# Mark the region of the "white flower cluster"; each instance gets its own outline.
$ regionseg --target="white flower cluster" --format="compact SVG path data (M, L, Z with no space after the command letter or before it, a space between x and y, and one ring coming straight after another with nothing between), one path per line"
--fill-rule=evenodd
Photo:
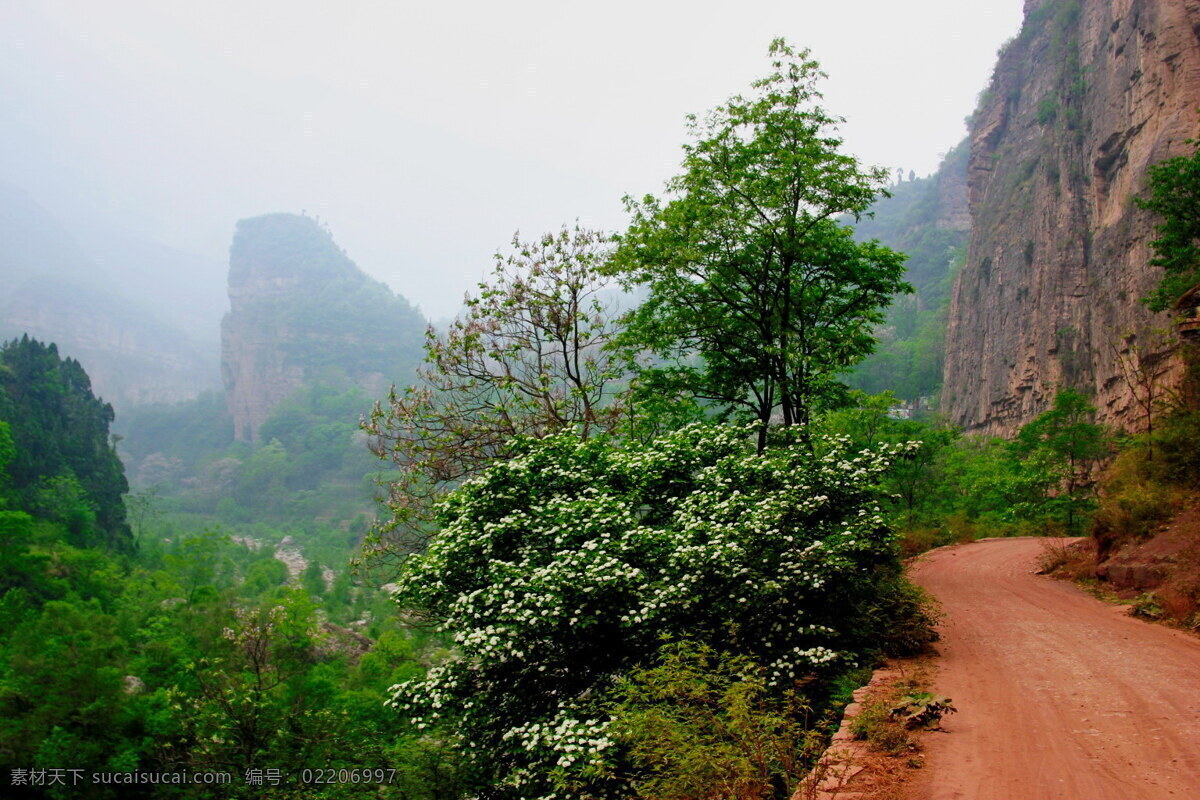
M518 745L527 752L547 750L558 767L570 768L581 762L600 763L605 752L616 744L607 734L611 723L607 720L593 719L580 720L561 712L556 718L548 722L533 722L508 729L500 738Z
M845 442L824 442L819 460L800 445L753 453L744 427L692 425L646 447L621 450L602 442L581 442L567 435L550 437L466 483L442 504L442 530L426 552L408 560L396 594L398 602L437 616L457 647L455 658L431 670L424 679L396 686L391 702L420 728L446 716L525 797L554 795L553 773L598 770L613 749L603 702L615 676L653 657L663 633L719 643L734 633L742 649L766 667L769 684L780 689L855 655L845 650L845 629L856 592L865 591L871 568L889 556L890 537L870 486L904 446L853 455Z

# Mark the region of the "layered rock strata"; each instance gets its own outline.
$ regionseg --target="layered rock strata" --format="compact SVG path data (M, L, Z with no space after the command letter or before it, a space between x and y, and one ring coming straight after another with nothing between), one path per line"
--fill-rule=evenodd
M1191 151L1187 140L1200 134L1200 0L1027 0L1024 28L1002 51L991 82L972 121L968 187L972 232L967 262L955 284L949 317L942 406L952 421L971 431L1008 435L1048 407L1060 385L1082 389L1094 397L1101 421L1133 429L1142 424L1146 375L1170 382L1170 314L1151 314L1140 301L1161 277L1148 263L1156 219L1135 207L1133 198L1145 192L1147 168L1162 159Z

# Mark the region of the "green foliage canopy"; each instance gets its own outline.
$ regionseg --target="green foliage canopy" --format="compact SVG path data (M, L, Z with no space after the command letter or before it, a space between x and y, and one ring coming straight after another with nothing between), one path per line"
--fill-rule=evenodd
M131 536L122 499L128 488L122 465L109 438L109 427L115 417L111 406L92 395L90 380L78 361L60 358L56 345L45 345L26 336L0 345L0 418L8 423L14 448L6 470L21 507L77 521L71 532L77 543L102 543L119 549L130 546Z
M1093 482L1090 478L1090 467L1109 453L1110 445L1105 429L1094 423L1096 409L1085 395L1074 389L1064 388L1056 394L1052 407L1022 428L1013 444L1018 455L1024 456L1027 463L1041 465L1055 490L1054 496L1047 500L1061 507L1064 524L1073 533L1082 520L1081 514L1093 505Z
M656 664L635 670L618 684L619 702L613 712L616 739L626 743L637 776L634 781L635 796L649 800L696 800L698 787L704 787L709 798L787 798L811 765L811 759L823 739L800 722L812 712L792 694L781 698L768 691L761 667L744 656L725 656L685 640L666 644Z
M615 315L603 296L612 281L598 272L611 246L605 235L575 226L525 241L515 236L510 254L497 254L491 281L479 284L477 295L468 298L466 312L442 335L428 331L425 363L418 371L418 383L404 391L393 390L386 403L378 403L364 424L373 453L396 464L398 477L389 487L385 504L391 519L376 541L379 556L420 545L431 503L449 486L504 458L515 438L545 436L567 429L585 437L614 430L620 424L622 407L617 396L619 367L607 348L616 333Z
M778 407L786 424L807 424L814 407L841 388L837 376L873 350L874 331L894 293L912 290L904 281L903 256L873 241L859 242L836 218L865 212L880 191L887 171L862 168L856 159L842 153L834 128L839 121L818 105L820 69L805 51L795 51L778 39L771 46L773 72L755 83L753 97L735 96L701 120L689 118L694 142L684 146L684 172L668 183L669 201L626 199L632 219L611 264L626 283L649 287L649 298L629 316L626 346L633 352L648 350L667 362L646 369L647 377L766 423Z

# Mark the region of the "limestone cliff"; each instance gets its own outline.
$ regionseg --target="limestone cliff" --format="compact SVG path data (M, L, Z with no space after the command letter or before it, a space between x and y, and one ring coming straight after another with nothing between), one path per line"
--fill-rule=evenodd
M1027 0L1023 30L1001 53L991 82L972 121L968 184L972 231L967 262L955 285L950 308L942 404L950 419L970 430L1006 435L1047 407L1058 385L1074 386L1094 395L1102 421L1134 428L1140 420L1133 390L1122 374L1119 355L1141 354L1152 363L1163 346L1153 331L1170 325L1168 316L1150 314L1139 301L1160 277L1148 264L1154 218L1133 206L1131 198L1144 192L1147 166L1188 150L1185 141L1200 131L1200 0ZM1161 357L1156 368L1169 371L1171 360Z
M228 288L231 310L222 323L222 372L237 439L255 441L258 429L279 402L305 384L319 383L342 387L356 384L372 396L382 396L393 382L403 384L420 358L425 324L418 312L384 285L366 276L336 244L329 233L310 217L287 214L272 214L238 222L231 250Z

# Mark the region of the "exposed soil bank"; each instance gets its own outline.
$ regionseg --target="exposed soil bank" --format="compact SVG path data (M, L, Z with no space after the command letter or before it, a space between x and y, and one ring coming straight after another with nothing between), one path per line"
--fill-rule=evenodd
M1034 575L1044 542L1038 539L1003 539L941 549L922 557L912 568L913 579L941 600L946 616L942 629L940 669L934 680L938 693L950 696L960 712L943 721L947 734L925 738L927 765L908 795L923 800L1153 800L1200 797L1200 638L1128 617L1124 608L1106 605L1071 585Z

